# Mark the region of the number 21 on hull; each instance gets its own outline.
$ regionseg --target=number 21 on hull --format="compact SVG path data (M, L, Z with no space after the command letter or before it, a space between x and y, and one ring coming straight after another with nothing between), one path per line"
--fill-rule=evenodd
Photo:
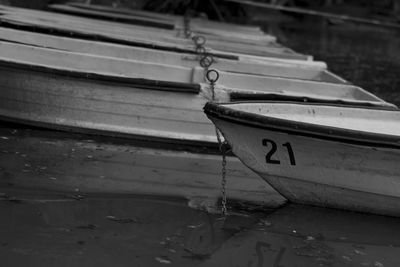
M281 161L273 158L278 149L278 146L276 142L272 140L264 138L263 140L262 138L262 145L268 148L269 148L269 150L265 156L266 163L269 164L281 164ZM286 148L286 151L289 157L290 166L291 165L295 166L296 164L295 156L291 145L289 142L287 142L280 145L285 148Z

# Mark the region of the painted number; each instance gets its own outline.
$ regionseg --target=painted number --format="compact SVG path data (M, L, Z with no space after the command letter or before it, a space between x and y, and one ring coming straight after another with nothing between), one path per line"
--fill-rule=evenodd
M266 163L273 164L280 164L280 161L278 160L272 159L272 157L275 153L277 150L277 146L275 142L271 140L267 139L263 139L262 142L263 146L269 147L268 143L269 145L270 143L271 147L270 151L266 154L265 159L266 157Z
M282 146L286 147L286 148L288 152L290 163L292 165L296 165L294 154L293 150L289 142L287 142L282 145Z
M276 153L277 149L277 145L274 141L267 139L263 139L262 141L262 145L267 147L271 146L269 152L265 155L266 163L273 164L281 164L281 162L280 161L276 159L272 159L273 155ZM287 142L281 145L284 147L286 147L290 162L291 165L296 165L296 163L294 153L292 148L289 142Z

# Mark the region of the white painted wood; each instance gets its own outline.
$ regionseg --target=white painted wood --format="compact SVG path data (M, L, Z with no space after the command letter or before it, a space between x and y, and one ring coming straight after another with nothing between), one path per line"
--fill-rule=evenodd
M95 131L100 131L111 134L115 133L136 135L160 138L170 138L185 141L216 142L215 131L212 125L201 112L201 108L207 100L202 94L193 94L135 88L131 85L121 85L92 80L69 78L61 75L52 75L2 67L0 78L1 83L0 98L0 115L11 119L22 120L32 124L38 124L42 123L54 127L65 127L73 129L85 129Z
M40 18L23 16L19 14L14 14L10 15L4 15L1 17L18 20L22 22L31 22L39 25L53 27L63 29L73 29L72 31L89 32L97 34L105 34L112 37L136 41L159 44L157 43L173 44L183 46L189 46L193 44L192 40L173 36L173 33L160 33L150 28L137 26L134 29L121 27L118 25L101 25L110 22L96 23L97 22L86 23L80 22L80 18L78 16L78 21L73 20L73 17L68 20L60 21L59 14L53 15L45 20ZM211 36L207 42L208 46L222 51L239 52L244 52L248 49L253 49L253 54L268 55L274 55L278 57L284 57L286 53L288 58L303 58L289 49L277 47L253 44L239 43L221 40L214 40Z
M190 18L189 26L191 30L198 34L206 34L208 39L223 41L229 41L244 43L266 45L277 40L276 38L270 35L264 34L258 27L257 31L252 31L250 27L242 27L234 24L214 22L210 23L205 20L201 20ZM142 16L140 11L132 11L128 9L118 9L106 6L92 5L83 5L79 3L68 3L68 5L49 5L50 9L56 11L65 11L80 14L80 16L85 16L88 11L90 16L90 14L98 14L102 16L105 15L110 19L111 18L127 20L144 20L151 19L158 23L174 25L177 32L177 36L184 36L183 27L183 22L184 20L182 16L176 16L176 19L172 20L166 20L165 17L159 16L151 16L154 14Z
M389 112L385 110L376 110L349 108L339 108L335 106L322 106L286 104L281 104L263 105L255 103L249 103L247 104L242 104L237 106L236 110L253 113L256 112L260 115L280 119L289 120L323 126L331 127L335 127L352 130L381 134L400 135L400 112Z
M0 61L2 65L0 69L0 115L12 119L21 120L34 124L42 123L55 127L79 128L110 133L116 133L201 142L216 142L214 127L202 113L201 109L207 101L212 99L211 88L202 84L199 94L193 93L153 90L141 87L141 82L121 81L122 77L165 80L171 82L190 82L192 73L203 75L202 70L195 71L181 67L170 68L166 66L140 62L123 61L112 58L104 58L14 44L0 43ZM314 89L310 82L300 81L295 85L296 80L274 79L278 82L270 87L261 87L255 90L225 88L218 85L215 90L215 101L229 101L231 92L283 93L287 95L316 96L316 98L328 100L341 99L364 101L379 105L390 105L354 87L334 84L314 83ZM103 75L106 79L98 80L94 78L86 79L91 73ZM280 91L279 82L287 83L289 88L285 91ZM70 72L84 73L80 78L69 75ZM37 68L39 67L50 69L46 72ZM13 62L21 65L12 66Z
M5 60L20 62L24 62L32 64L39 64L43 66L50 66L55 68L59 67L73 69L80 71L95 71L101 73L106 73L119 75L128 77L152 79L156 76L158 80L184 82L188 83L192 82L192 68L161 64L156 64L148 62L101 57L78 53L72 53L51 49L47 49L25 45L16 44L0 41L0 57Z
M181 16L170 14L165 14L141 10L132 9L99 5L93 4L87 5L79 3L69 2L68 1L67 5L93 10L108 11L106 12L112 13L123 14L135 16L139 16L163 20L170 22L174 22L176 25L176 27L182 26L183 22L183 17ZM272 37L274 36L267 35L262 31L260 27L256 26L244 25L233 24L224 22L220 22L212 21L206 19L200 18L191 18L191 27L193 27L197 30L198 27L201 27L210 30L216 29L226 33L228 31L238 33L244 33L251 34L254 36L259 36Z
M69 51L129 59L174 65L191 66L198 65L199 59L197 55L165 51L110 43L84 40L75 38L62 37L26 31L17 30L8 28L0 28L0 32L2 40L7 40L26 44L30 44L44 47L53 48ZM261 59L258 57L246 58L246 56L240 58L239 62L235 60L229 60L220 58L216 58L214 64L218 69L236 72L241 72L279 76L286 75L312 78L314 76L322 76L318 73L327 73L326 66L323 62L312 62L300 60L288 60L265 57ZM308 76L302 76L303 72L309 72ZM340 79L335 77L332 81ZM330 72L328 76L334 76Z
M39 11L28 11L20 9L6 10L1 16L2 20L11 21L15 23L23 23L27 25L34 25L47 28L58 29L82 34L87 33L124 40L143 43L153 45L176 47L183 49L194 46L192 40L172 36L169 34L165 35L160 31L156 29L154 34L152 28L138 26L84 18L60 14L54 15L55 13ZM308 57L294 52L287 48L235 43L228 41L225 42L220 40L214 41L209 39L207 46L217 50L238 53L246 53L255 55L294 59L307 59Z
M134 78L154 79L172 82L195 83L200 83L205 82L204 77L204 70L200 67L191 68L131 60L125 60L114 58L97 56L79 53L74 53L5 42L0 41L0 60L7 62L16 62L59 69L73 70L83 72L89 72L100 73L113 76L120 76ZM226 91L272 93L301 96L332 100L339 99L353 101L370 101L380 105L387 105L384 101L358 87L346 84L324 83L310 81L297 79L291 79L268 76L251 75L220 71L220 78L218 84L220 89Z
M257 173L288 199L295 202L346 209L382 214L400 216L400 169L399 165L400 155L399 147L395 148L357 143L357 135L341 138L351 141L346 142L335 139L321 139L319 133L311 132L314 136L301 136L296 128L279 131L272 131L266 128L259 128L249 125L248 126L219 118L211 117L233 148L233 153L240 158L242 162ZM354 131L373 133L380 135L390 135L398 137L397 145L400 145L400 112L396 111L335 107L316 105L311 106L303 105L276 103L264 103L251 106L247 104L239 104L226 106L226 108L245 111L249 114L257 114L270 118L278 118L328 127L332 129L339 128ZM276 143L277 150L270 159L278 160L279 164L267 163L266 157L272 147L271 143L263 144L263 139L268 139ZM287 147L283 145L288 143L292 147L295 165L291 161ZM265 127L274 127L274 122L270 121ZM326 131L325 137L335 136ZM379 136L374 142L379 144ZM240 116L231 115L234 119Z
M200 57L192 54L186 54L136 47L131 47L122 45L100 42L87 41L79 39L61 37L5 28L0 28L0 35L2 40L43 47L95 55L113 57L129 60L141 61L171 65L177 65L187 67L194 67L199 66ZM275 76L311 80L342 83L343 79L339 78L326 70L322 69L316 69L312 66L305 66L301 64L271 61L257 62L239 62L235 60L219 59L215 58L215 63L211 66L220 70L233 72Z
M3 20L7 22L15 23L18 25L32 25L29 19L22 17L28 16L32 16L37 17L39 16L41 23L35 25L49 29L49 25L45 23L50 19L54 19L54 16L47 19L41 18L43 16L42 11L38 11L15 8L6 7L2 6L2 11L4 14L2 17ZM236 53L225 53L221 51L216 51L212 49L208 49L212 52L216 52L219 54L225 54L239 56L241 60L261 61L266 60L268 61L273 60L286 62L301 63L308 66L313 66L322 68L326 68L326 64L323 62L315 62L311 60L313 58L310 56L307 57L308 61L296 59L279 58L275 57L258 56ZM135 39L129 39L126 32L118 36L110 34L109 35L98 32L99 36L111 37L123 41L135 41ZM144 40L136 37L136 41L149 44L172 47L170 48L177 47L174 41L174 45L168 44L164 42L160 42L152 41L150 44L148 40ZM83 33L87 33L89 32L84 30L76 31L75 29L79 29L79 25L75 25L68 28L59 28L67 31L71 31L70 28L75 30L70 34ZM114 27L110 30L113 33L128 26L124 24L113 23ZM95 25L100 25L102 26L101 30L108 26L106 25L102 25L103 21L96 21ZM185 49L195 49L191 46L189 47L179 47ZM64 15L60 14L56 17L63 17ZM225 34L231 35L231 32L225 32ZM127 30L132 30L137 31L137 28ZM12 16L13 13L16 13L16 15ZM18 10L21 14L17 13ZM50 26L53 25L54 27L54 22ZM69 22L71 19L69 16ZM111 22L105 22L109 24ZM26 13L29 15L24 15ZM157 32L161 30L156 30ZM154 30L152 27L152 31Z
M200 18L192 18L190 24L191 28L197 32L203 34L207 34L211 37L217 37L222 36L228 40L233 40L238 39L242 41L249 40L256 41L258 40L268 42L276 41L275 37L264 33L259 27L255 26L241 25L226 23L211 21ZM165 20L168 22L175 22L179 35L181 30L182 32L183 17L169 14L165 15L157 13L139 10L133 11L133 15L138 15L145 17ZM32 10L0 5L0 7L3 11L14 12L23 12L29 14L34 14L42 17L49 13L36 10ZM132 13L132 10L113 8L115 10ZM160 32L166 32L165 30L154 28L152 30ZM239 33L241 36L231 36L231 32ZM119 22L120 27L131 27ZM102 23L101 21L97 20L95 21ZM95 6L91 5L91 9ZM58 14L62 16L64 15Z

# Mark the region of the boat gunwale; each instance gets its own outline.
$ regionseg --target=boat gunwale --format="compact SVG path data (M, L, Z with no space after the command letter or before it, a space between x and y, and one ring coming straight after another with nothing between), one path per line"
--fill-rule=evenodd
M201 84L177 82L154 80L150 79L126 77L100 73L73 70L65 68L58 68L43 66L44 65L33 64L11 61L0 59L0 67L12 68L22 70L31 71L54 75L61 75L70 78L75 78L79 79L100 81L105 83L122 84L125 86L133 86L139 89L144 89L175 92L193 94L199 94L201 91Z
M81 30L73 31L62 28L55 27L34 23L23 22L10 18L0 17L0 27L8 28L27 31L53 35L54 36L68 37L72 38L79 39L109 43L138 47L153 49L164 51L190 54L197 55L197 52L189 47L156 44L149 42L144 42L128 39L124 39L116 37L108 36L105 34L100 34L83 31ZM228 60L239 61L240 57L235 53L213 50L208 53L215 57Z
M147 17L165 21L171 23L175 25L175 21L181 19L183 22L183 18L174 18L172 14L151 12L152 11L147 11L140 9L133 9L129 7L128 8L118 7L109 6L100 4L92 4L94 3L88 4L90 5L80 2L68 1L64 3L64 5L77 7L83 9L95 10L99 10L111 13L123 14L128 15L133 15L147 18ZM153 14L148 14L151 13Z
M13 127L13 129L28 129L31 131L37 131L42 132L47 137L57 133L63 135L63 138L69 139L86 140L90 139L96 142L106 142L110 144L130 145L146 147L147 148L161 148L171 150L189 152L193 152L201 154L220 155L218 143L209 141L184 139L179 139L172 137L167 137L128 133L97 129L85 128L86 127L70 126L38 121L34 121L20 118L16 118L3 115L0 115L0 120L2 123L1 129L4 125L9 125ZM234 156L231 152L227 152L227 156Z
M250 112L235 110L226 106L244 103L279 103L314 106L321 106L321 103L310 103L287 101L239 101L241 102L223 103L218 103L208 102L203 109L206 114L210 119L215 118L237 124L277 132L323 140L338 142L354 145L395 149L400 149L400 136L368 132L337 127L321 125L311 123L299 122L291 120L271 117ZM322 106L329 106L347 108L352 108L393 112L400 112L400 110L387 107L351 106L329 103L327 103Z
M163 21L158 20L158 19L142 17L136 17L124 14L107 14L107 12L98 10L86 9L80 8L75 6L63 4L51 4L47 6L47 10L57 13L74 15L80 17L86 17L98 19L102 20L119 22L128 24L139 25L148 27L152 27L169 30L175 30L175 23L171 22Z
M291 102L301 103L302 102L306 103L325 104L331 104L347 106L358 107L391 108L396 109L398 107L394 105L378 98L374 100L360 100L356 99L352 100L351 99L347 100L332 97L331 99L319 98L316 97L302 96L274 93L269 93L247 92L235 91L230 93L230 101L236 103L247 102L251 101L252 102L268 101Z

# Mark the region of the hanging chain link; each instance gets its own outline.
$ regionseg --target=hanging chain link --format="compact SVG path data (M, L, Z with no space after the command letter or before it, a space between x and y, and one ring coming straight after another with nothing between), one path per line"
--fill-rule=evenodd
M226 184L227 183L226 176L226 167L227 163L226 158L226 151L225 147L226 143L224 142L222 143L220 143L220 149L222 156L222 169L221 174L222 178L221 183L221 191L222 195L221 206L221 211L223 215L227 215L227 203ZM217 131L218 132L217 135L219 135L219 132Z
M194 43L195 47L195 52L199 57L199 65L204 69L206 74L205 77L210 85L212 96L212 101L215 101L216 97L215 86L219 78L219 72L214 69L209 69L211 65L215 62L215 60L212 54L208 53L205 47L206 42L206 38L200 35L196 35L191 31L190 24L190 18L187 12L184 17L184 34L186 38L191 38ZM226 187L227 181L226 177L227 171L226 167L227 163L226 156L229 146L227 142L222 140L222 136L219 130L215 127L216 136L218 141L219 149L222 155L222 167L221 174L222 178L221 183L221 192L222 196L221 205L221 212L224 216L227 215L227 200Z
M197 35L191 30L190 21L190 17L189 12L186 12L183 18L183 20L184 34L185 38L191 38L194 43L195 48L195 52L199 57L199 62L200 66L204 68L207 71L210 66L215 62L215 60L212 54L208 53L205 46L206 42L206 38L205 37L201 35Z
M226 172L227 174L226 167L227 163L226 158L227 151L229 150L229 146L227 142L222 140L221 134L219 130L215 127L216 136L218 141L219 147L219 149L222 155L222 169L221 174L222 178L221 183L221 192L222 196L221 205L221 211L223 215L227 215L227 204L226 183L227 185ZM217 70L213 69L211 69L206 72L206 78L210 84L212 95L212 101L215 101L215 85L219 78L219 74Z

